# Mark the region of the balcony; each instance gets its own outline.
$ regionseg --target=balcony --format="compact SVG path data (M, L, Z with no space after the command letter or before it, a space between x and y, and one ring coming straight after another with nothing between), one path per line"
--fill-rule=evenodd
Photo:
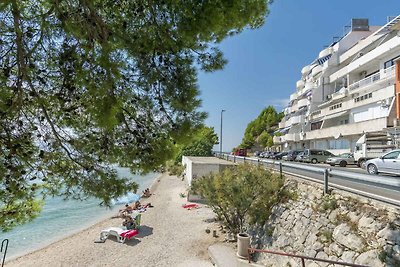
M318 65L312 69L312 76L316 76L318 74L322 71L322 66L320 65Z
M281 129L285 128L286 121L285 120L281 120L283 121L279 122L278 127Z
M305 86L303 90L304 92L314 88L316 87L314 83L314 82L307 81L305 84Z
M396 36L385 42L374 49L355 60L345 67L344 67L331 75L329 80L333 82L340 78L345 76L350 73L361 71L369 64L375 60L382 58L389 53L393 54L400 50L400 36ZM341 63L343 59L341 57L340 61Z
M332 53L332 47L328 47L326 48L319 53L319 58L321 58L327 56Z
M291 94L290 97L290 101L295 101L293 100L297 99L298 95L296 91L295 93Z
M304 76L308 75L308 74L310 70L310 65L306 65L308 66L303 67L301 71L302 75Z
M273 143L276 144L281 144L285 142L285 137L283 136L274 136L273 139Z
M348 91L346 87L345 89L344 87L338 91L334 93L330 96L332 100L336 100L341 99L347 96L348 95Z
M341 136L358 135L362 133L363 131L366 132L382 131L382 129L387 127L387 118L380 118L356 123L341 125L337 125L332 127L311 131L306 133L305 140L323 139Z
M382 72L382 74L379 72L375 74L365 78L350 85L349 85L348 89L349 91L353 91L357 89L365 87L375 83L379 81L388 80L386 79L394 78L395 70L395 65L392 66L386 69Z
M302 80L300 80L296 82L296 88L299 90L303 89L305 84L306 83Z
M308 98L304 98L297 101L299 102L297 103L299 108L310 105L310 100Z
M290 133L292 134L287 134L284 136L285 140L286 141L290 141L295 142L300 141L300 134L298 133Z
M291 124L294 125L292 124L297 124L301 123L304 117L304 115L295 115L297 116L292 116L291 119Z

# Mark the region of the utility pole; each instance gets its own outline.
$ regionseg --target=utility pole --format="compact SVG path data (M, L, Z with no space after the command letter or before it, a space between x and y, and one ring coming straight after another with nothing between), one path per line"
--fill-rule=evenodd
M227 111L223 109L221 110L220 121L220 141L219 139L220 143L219 141L220 145L220 155L222 155L222 136L223 120L223 112Z

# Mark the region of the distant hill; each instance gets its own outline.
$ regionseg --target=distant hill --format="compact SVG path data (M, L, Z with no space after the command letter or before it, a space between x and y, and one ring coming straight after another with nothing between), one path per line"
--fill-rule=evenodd
M278 129L278 125L284 115L283 112L279 113L271 106L269 106L262 111L257 118L249 123L245 131L244 136L240 145L241 148L245 148L249 149L253 148L258 149L262 149L273 146L273 138L274 134Z

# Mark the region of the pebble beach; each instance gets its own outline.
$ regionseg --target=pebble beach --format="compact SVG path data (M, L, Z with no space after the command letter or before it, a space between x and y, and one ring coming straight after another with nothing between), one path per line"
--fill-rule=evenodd
M14 266L120 266L183 266L213 267L209 259L207 250L210 245L220 241L219 238L215 238L205 232L205 228L216 229L217 225L213 222L214 214L207 206L202 205L197 209L186 209L181 206L187 203L186 198L181 198L181 193L186 194L187 184L179 178L163 174L153 184L151 188L152 196L142 200L142 204L149 202L155 207L147 209L142 215L141 224L138 236L121 244L114 237L110 237L103 243L94 243L99 239L101 230L114 226L120 226L123 220L119 218L108 218L84 230L41 249L6 262L5 266L9 267Z

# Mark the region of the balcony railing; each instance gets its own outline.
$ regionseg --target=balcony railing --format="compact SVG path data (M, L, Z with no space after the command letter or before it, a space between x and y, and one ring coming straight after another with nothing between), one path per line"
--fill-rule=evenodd
M379 72L361 80L350 85L349 86L349 91L350 91L369 85L383 79L393 77L394 75L395 65L392 66L384 70L382 76Z

